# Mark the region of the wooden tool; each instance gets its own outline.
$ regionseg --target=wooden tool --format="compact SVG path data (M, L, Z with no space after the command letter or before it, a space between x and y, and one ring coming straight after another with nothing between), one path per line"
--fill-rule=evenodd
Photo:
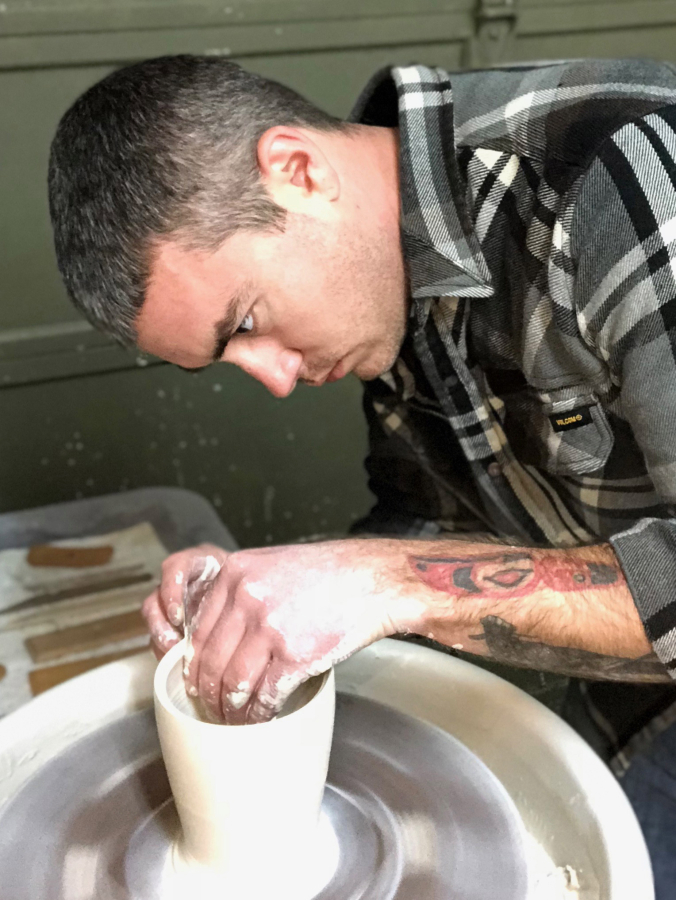
M81 583L74 583L66 588L53 591L36 594L7 608L2 612L15 612L82 596L86 596L148 582L153 580L153 575L147 572L138 572L138 567L130 567L125 570L120 569L113 573L104 572L95 579L90 575L81 579Z
M113 547L109 545L90 547L65 547L49 545L35 545L30 547L27 556L27 561L30 565L38 567L56 567L83 568L104 565L112 559L114 551Z
M99 648L106 645L135 638L145 633L147 628L140 609L88 622L27 638L24 643L33 661L37 663L48 662Z

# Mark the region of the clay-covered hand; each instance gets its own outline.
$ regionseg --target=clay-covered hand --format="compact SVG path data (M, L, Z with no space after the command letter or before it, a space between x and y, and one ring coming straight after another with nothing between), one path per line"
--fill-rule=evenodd
M204 544L173 554L163 561L162 575L159 587L148 596L144 602L142 610L150 632L152 649L159 660L162 656L183 637L183 600L186 588L190 583L200 579L204 581L213 579L228 556L228 552L214 545Z
M226 555L221 561L221 570L204 593L190 628L192 645L187 656L188 692L199 695L213 719L235 725L270 720L300 683L313 675L320 674L359 649L386 635L414 630L425 608L421 601L413 598L398 541L380 540L349 540L248 550Z

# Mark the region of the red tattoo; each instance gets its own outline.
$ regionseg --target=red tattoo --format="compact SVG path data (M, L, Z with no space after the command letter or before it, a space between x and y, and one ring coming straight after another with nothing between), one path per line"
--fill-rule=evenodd
M409 556L409 563L417 576L431 588L460 596L506 597L517 598L532 593L540 587L547 587L560 593L601 588L624 580L619 567L598 563L570 561L552 561L551 557L541 556L532 551L510 551L479 556L451 558L447 557L427 557Z

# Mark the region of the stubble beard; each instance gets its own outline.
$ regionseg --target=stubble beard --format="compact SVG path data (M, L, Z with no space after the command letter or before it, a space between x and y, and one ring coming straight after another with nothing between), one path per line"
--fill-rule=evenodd
M408 278L405 269L398 230L392 235L382 234L375 235L362 232L359 228L354 228L343 235L342 245L344 250L338 263L338 271L344 274L347 268L349 272L349 283L363 287L362 301L353 318L353 329L356 334L371 335L371 352L366 351L366 358L357 361L351 368L351 372L362 381L374 380L389 371L397 360L406 334L410 306ZM340 360L334 359L334 365Z
M354 373L361 381L369 381L380 377L391 370L399 356L406 332L406 316L403 316L393 324L393 329L383 340L380 346L369 359L362 364L355 367Z

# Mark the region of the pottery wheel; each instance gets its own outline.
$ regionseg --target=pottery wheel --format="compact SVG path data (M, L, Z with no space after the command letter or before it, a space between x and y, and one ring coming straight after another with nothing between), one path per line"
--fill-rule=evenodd
M315 900L492 900L527 900L527 871L520 819L508 795L486 766L462 744L443 731L374 701L339 694L336 713L336 729L323 808L323 836L337 844L338 864ZM161 757L152 710L144 710L105 725L52 759L21 789L0 814L0 880L2 900L163 900L158 888L177 819Z

